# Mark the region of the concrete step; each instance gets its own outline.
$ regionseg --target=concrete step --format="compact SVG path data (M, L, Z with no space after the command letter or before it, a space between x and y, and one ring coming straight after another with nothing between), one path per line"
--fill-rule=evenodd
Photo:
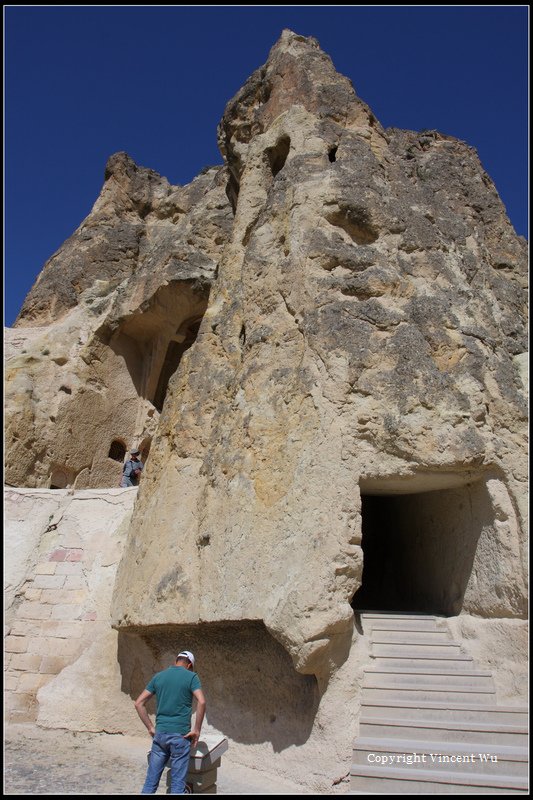
M528 710L519 706L500 706L488 703L483 705L466 702L449 702L421 701L415 698L404 700L376 699L371 701L364 696L361 705L361 715L378 718L389 717L393 718L410 719L414 721L431 720L455 720L467 722L476 722L499 725L504 724L510 724L526 726L528 722Z
M413 660L413 665L402 664L401 667L389 665L387 662L381 664L381 659L371 661L371 665L364 668L364 672L370 674L394 674L417 675L432 675L441 674L447 676L457 677L457 670L450 666L448 662L442 662L441 666L436 666L433 661L428 661L429 666L419 666L417 659ZM485 670L480 670L473 666L468 670L465 666L459 676L460 677L492 677L492 672Z
M496 691L491 674L473 671L463 673L438 671L428 672L416 670L407 671L391 670L382 671L377 668L365 670L363 687L375 688L380 687L414 687L419 688L443 685L449 688L468 689Z
M375 657L368 663L379 668L385 668L398 669L402 671L406 668L423 669L444 669L456 672L461 671L467 671L475 669L475 663L471 657L458 653L450 658L432 657L434 658L413 658L409 656L403 657Z
M403 613L391 612L382 612L362 611L360 612L361 619L366 620L429 620L433 621L440 618L433 615L420 614L407 612Z
M221 764L221 758L219 758L206 765L205 764L199 768L194 766L194 762L192 757L189 766L188 775L191 776L204 773L207 769L216 769L220 768Z
M362 622L365 633L369 633L379 630L403 630L426 631L430 632L439 630L446 626L434 619L410 619L364 619Z
M381 628L377 630L373 630L370 636L372 643L383 643L422 644L447 644L453 642L448 630L432 631L402 630L390 630Z
M446 631L435 633L428 632L386 631L377 631L371 635L371 645L389 645L416 646L457 648L459 650L461 646L459 642L452 640Z
M414 771L440 769L450 772L465 772L469 774L500 775L519 777L526 777L528 764L528 748L499 745L473 750L471 743L456 743L434 741L424 742L408 739L360 738L353 743L353 765L382 765L405 771L409 774Z
M454 642L433 644L422 644L410 641L406 641L402 643L380 642L374 640L371 644L371 656L378 658L384 656L399 657L404 656L412 658L428 658L432 657L445 658L456 658L461 651L460 645Z
M359 719L359 736L366 738L400 738L426 741L434 739L443 742L475 743L471 747L478 747L482 745L498 745L528 747L528 730L526 725L499 724L494 722L484 723L473 721L449 720L414 720L409 718L375 717L364 715Z
M528 783L527 778L503 775L486 775L468 772L449 772L445 770L419 770L408 774L400 769L371 765L358 765L351 768L351 793L366 794L378 793L387 794L477 794L522 794L528 792Z
M376 688L364 687L364 697L365 701L378 699L401 700L434 701L442 703L452 702L464 702L480 704L496 703L496 695L494 690L483 690L451 688L444 684L424 687L399 687L392 684Z

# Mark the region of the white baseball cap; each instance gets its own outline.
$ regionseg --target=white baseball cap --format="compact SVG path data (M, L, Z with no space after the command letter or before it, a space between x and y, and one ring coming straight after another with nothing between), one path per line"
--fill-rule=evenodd
M187 658L191 663L193 667L195 663L195 658L191 651L183 651L178 654L178 655L176 660L182 657Z

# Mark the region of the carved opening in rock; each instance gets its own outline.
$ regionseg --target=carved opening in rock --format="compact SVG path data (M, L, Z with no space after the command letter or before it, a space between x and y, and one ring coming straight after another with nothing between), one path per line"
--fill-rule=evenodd
M63 489L68 488L72 483L73 477L72 471L64 467L56 467L58 466L52 468L49 489Z
M109 344L116 356L122 359L129 374L129 380L139 398L147 399L153 406L146 411L146 421L154 414L154 408L161 412L170 379L178 367L185 351L195 342L201 320L208 303L209 289L195 281L174 281L160 288L142 308L124 319L116 332L108 339L106 329L102 330L101 335L105 343ZM120 362L115 369L121 370Z
M490 500L485 485L480 482L450 489L412 493L362 495L362 545L364 561L361 586L352 599L353 610L427 613L453 615L460 613L473 567L478 541L483 530L490 526L493 519Z
M260 104L266 104L270 98L272 91L272 85L268 82L263 80L261 84L260 97Z
M226 195L229 201L234 215L235 215L240 187L240 183L234 175L230 173L230 176L225 188Z
M266 150L266 152L269 162L273 177L275 177L281 170L284 166L290 149L290 139L288 136L284 136L279 140L275 146Z
M328 157L330 162L333 163L336 161L336 156L338 148L339 147L335 146L330 149L328 153Z
M112 441L109 451L108 456L107 457L119 462L123 462L126 452L126 447L123 441L117 439Z
M299 674L294 668L287 652L268 632L261 621L242 620L238 622L204 623L196 625L160 625L131 632L119 631L118 658L122 679L122 691L128 692L132 699L136 699L154 673L173 665L176 653L185 648L195 653L197 669L209 704L209 724L237 744L250 745L268 743L276 753L306 743L312 731L320 700L319 688L315 676ZM243 687L246 686L246 709L241 704ZM146 708L152 714L154 704L151 700Z
M185 321L176 332L175 337L168 345L164 361L159 378L153 402L156 408L161 412L168 387L169 380L176 371L179 365L184 352L189 349L196 339L202 318Z

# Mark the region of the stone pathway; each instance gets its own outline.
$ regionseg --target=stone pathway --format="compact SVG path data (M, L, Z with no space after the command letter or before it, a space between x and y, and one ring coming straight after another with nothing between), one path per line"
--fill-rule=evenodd
M112 795L139 795L145 777L146 753L150 747L148 738L72 732L61 730L42 729L28 723L12 725L6 729L4 755L4 795L85 794ZM290 782L233 763L226 757L219 771L218 794L313 794L308 790ZM162 779L158 794L166 794Z

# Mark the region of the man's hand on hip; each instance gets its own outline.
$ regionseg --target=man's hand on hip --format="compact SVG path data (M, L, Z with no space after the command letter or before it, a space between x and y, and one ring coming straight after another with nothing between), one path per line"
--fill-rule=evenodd
M190 732L185 735L183 737L191 740L191 748L196 748L199 739L200 733L199 731L191 730Z

